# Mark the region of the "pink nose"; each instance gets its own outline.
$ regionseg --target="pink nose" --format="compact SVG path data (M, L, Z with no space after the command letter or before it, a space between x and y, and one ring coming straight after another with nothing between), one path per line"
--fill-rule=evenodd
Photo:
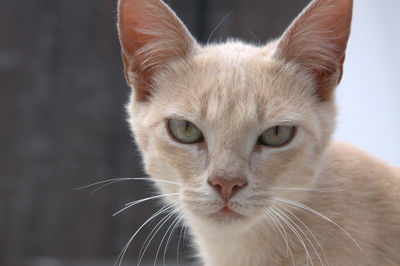
M214 187L226 204L233 197L235 193L245 186L247 185L247 181L240 178L227 178L217 177L208 181L211 186Z

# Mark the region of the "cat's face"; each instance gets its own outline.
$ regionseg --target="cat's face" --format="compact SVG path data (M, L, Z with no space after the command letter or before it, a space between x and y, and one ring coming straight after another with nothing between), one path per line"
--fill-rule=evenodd
M271 58L271 48L256 48L238 43L230 43L223 45L200 48L183 64L177 63L171 65L170 70L157 77L155 86L157 90L150 103L136 104L133 100L129 108L136 139L143 153L146 171L156 179L165 179L180 183L180 186L159 183L163 193L180 193L176 197L183 208L191 214L216 222L231 222L257 218L264 216L262 208L273 204L272 198L281 196L289 191L274 189L278 187L308 187L314 175L314 170L319 162L321 154L331 134L334 121L334 107L328 103L321 103L314 93L312 80L297 72L295 68L288 68ZM235 193L227 205L237 215L221 214L220 210L226 206L216 189L208 182L216 177L244 179L247 185ZM169 131L168 124L169 119L178 119L189 121L199 129L203 137L202 141L192 144L185 144L176 140ZM293 137L288 143L279 147L266 146L258 142L260 137L265 131L276 126L295 126Z
M274 204L274 199L280 197L296 200L291 192L282 188L306 188L310 185L334 127L335 109L332 90L340 80L345 46L348 36L338 37L337 46L323 47L322 43L315 43L307 39L300 40L294 39L301 29L302 17L285 33L281 40L260 48L236 42L202 47L195 42L181 23L165 5L158 1L125 0L120 2L120 32L127 77L134 90L128 110L133 131L144 158L146 171L157 181L162 193L174 193L166 199L170 202L175 202L179 209L196 221L223 229L245 224L249 226L265 215L263 209ZM192 143L186 143L179 140L171 127L171 120L182 121L184 125L196 128L198 139ZM264 133L279 126L292 129L286 141L279 145L267 145L260 140ZM220 192L226 186L229 197L224 197ZM158 182L157 179L168 180L177 184ZM320 68L316 68L316 60L323 60ZM324 1L335 7L333 1ZM312 53L319 53L324 58L318 59L318 55ZM318 8L318 3L308 8ZM338 52L339 47L344 47L342 51ZM301 53L295 54L299 48Z

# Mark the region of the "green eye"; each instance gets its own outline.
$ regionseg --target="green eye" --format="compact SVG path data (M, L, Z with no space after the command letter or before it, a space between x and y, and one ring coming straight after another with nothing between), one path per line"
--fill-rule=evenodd
M169 120L168 121L168 125L169 131L174 138L180 142L187 144L190 144L200 142L203 138L202 134L199 129L190 122L185 120L175 119L171 119Z
M272 147L279 147L289 143L292 139L295 133L295 127L293 126L276 126L271 128L266 131L260 136L259 141L260 144Z

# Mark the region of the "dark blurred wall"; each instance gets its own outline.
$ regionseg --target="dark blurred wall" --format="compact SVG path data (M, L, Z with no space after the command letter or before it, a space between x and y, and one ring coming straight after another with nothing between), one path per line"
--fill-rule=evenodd
M126 202L151 195L152 189L138 182L123 182L104 189L91 196L88 191L73 191L76 187L109 178L142 176L140 161L126 124L123 106L127 100L129 90L124 79L115 24L116 18L116 1L103 0L66 1L62 0L2 0L0 4L0 236L0 265L18 265L17 259L37 257L115 257L133 232L154 212L156 205L149 204L136 207L117 217L112 217L112 213L122 207ZM278 36L308 1L304 0L176 0L168 2L201 42L205 43L216 26L229 12L234 11L212 36L213 41L225 40L228 36L244 39L254 43L262 42ZM128 255L136 256L147 233L143 233L129 249ZM154 249L147 253L152 256Z

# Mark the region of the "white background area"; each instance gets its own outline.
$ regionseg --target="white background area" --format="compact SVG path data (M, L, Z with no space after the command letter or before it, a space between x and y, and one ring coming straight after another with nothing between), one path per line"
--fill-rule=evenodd
M379 1L375 0L355 0L354 13L352 31L347 52L343 80L336 92L339 111L335 139L353 144L382 159L387 162L400 166L400 0Z

